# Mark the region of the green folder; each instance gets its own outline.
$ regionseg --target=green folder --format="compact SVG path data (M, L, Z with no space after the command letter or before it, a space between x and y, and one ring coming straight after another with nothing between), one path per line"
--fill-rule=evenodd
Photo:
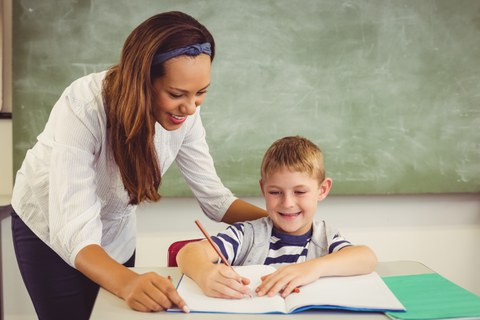
M391 290L405 307L407 312L387 312L386 315L393 319L413 319L417 320L430 319L480 319L480 297L464 289L436 273L429 273L429 274L383 277L384 281Z

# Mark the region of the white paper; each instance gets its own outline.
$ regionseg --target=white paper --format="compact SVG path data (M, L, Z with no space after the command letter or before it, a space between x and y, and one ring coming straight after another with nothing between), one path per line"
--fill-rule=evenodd
M291 294L286 298L287 310L290 312L300 307L317 305L322 306L335 306L347 309L360 310L364 309L384 311L385 310L393 310L400 311L405 310L403 306L386 285L377 273L374 272L369 274L364 275L341 277L329 277L321 278L310 284L300 287L300 294Z

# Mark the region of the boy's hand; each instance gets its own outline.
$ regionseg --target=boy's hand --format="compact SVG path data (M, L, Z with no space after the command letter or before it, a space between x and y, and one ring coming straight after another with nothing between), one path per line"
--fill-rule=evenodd
M250 282L250 280L241 276L230 267L223 264L217 264L206 269L202 277L198 283L202 290L207 296L230 299L240 299L250 295L250 290L247 286Z
M294 291L298 287L312 282L318 279L318 276L316 275L314 265L308 261L303 263L293 264L279 268L278 270L268 275L266 275L261 278L262 282L256 289L255 291L258 296L273 296L280 292L281 296L284 298Z

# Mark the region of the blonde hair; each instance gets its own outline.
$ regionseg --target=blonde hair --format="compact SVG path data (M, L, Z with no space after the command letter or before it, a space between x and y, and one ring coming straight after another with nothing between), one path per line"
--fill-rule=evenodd
M323 182L325 178L325 170L323 158L323 155L319 147L306 138L299 136L292 136L282 138L274 142L265 153L261 166L261 176L262 180L268 179L271 174L283 168L286 168L292 171L303 172L307 173L311 178L318 179L319 184Z

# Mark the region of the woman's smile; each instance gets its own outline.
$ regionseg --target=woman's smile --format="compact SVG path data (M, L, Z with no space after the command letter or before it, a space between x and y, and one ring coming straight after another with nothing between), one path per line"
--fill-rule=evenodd
M167 114L170 116L170 120L175 124L182 124L187 118L187 116L180 116L169 113Z

